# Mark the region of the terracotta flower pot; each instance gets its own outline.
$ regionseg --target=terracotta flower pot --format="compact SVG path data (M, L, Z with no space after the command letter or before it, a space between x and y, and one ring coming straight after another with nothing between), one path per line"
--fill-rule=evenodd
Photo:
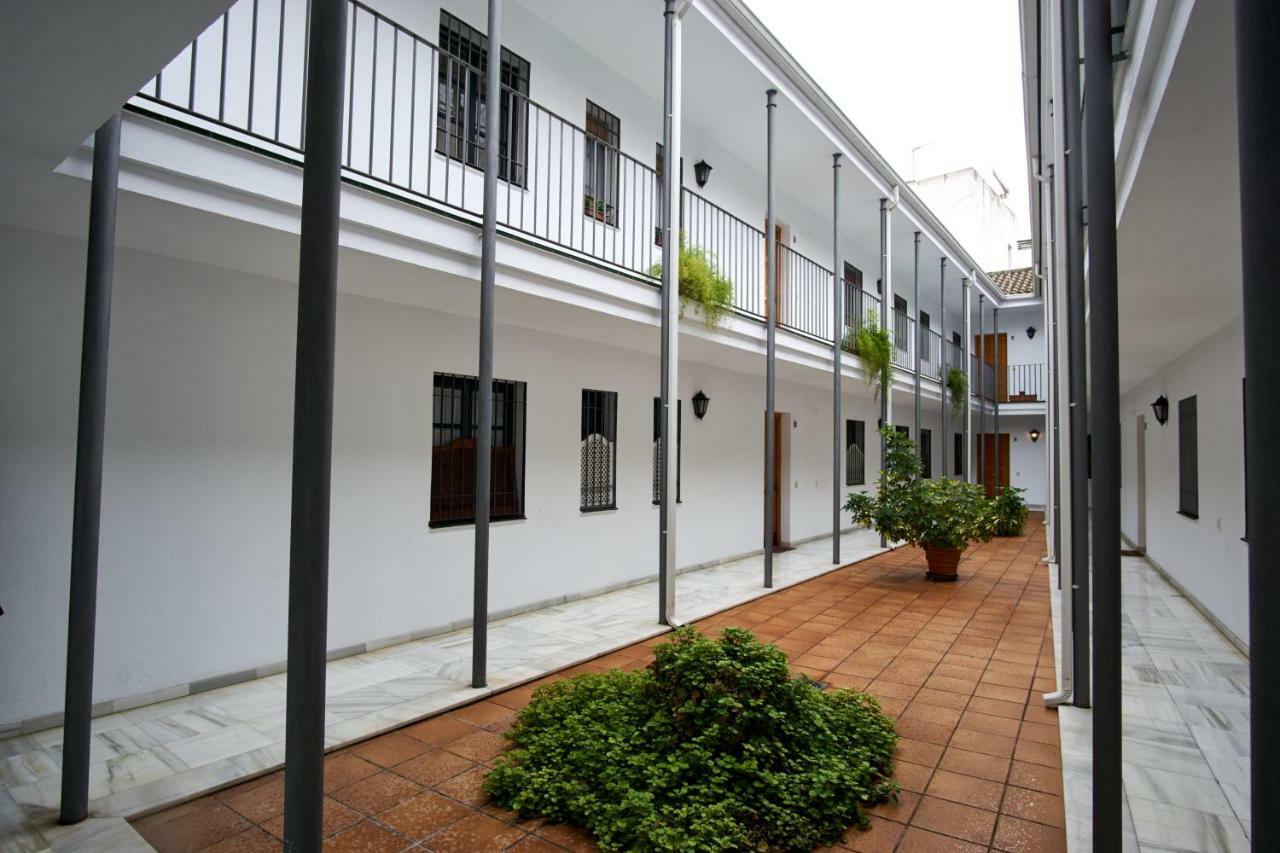
M926 544L924 547L928 568L926 575L928 579L940 582L953 582L958 578L957 569L963 550L958 548L937 548Z

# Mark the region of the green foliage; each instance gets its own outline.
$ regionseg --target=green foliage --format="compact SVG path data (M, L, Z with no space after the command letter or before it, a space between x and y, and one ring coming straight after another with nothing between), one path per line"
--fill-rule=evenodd
M1022 534L1023 526L1030 512L1023 498L1024 489L1015 487L1004 487L994 499L990 500L988 510L992 529L995 536L1018 536Z
M862 360L868 386L877 398L886 391L890 382L893 354L893 346L888 329L881 326L878 311L868 311L863 318L863 323L854 333L853 349Z
M516 747L500 757L484 785L500 806L517 811L524 818L539 816L586 827L605 850L679 851L806 850L836 841L850 824L867 825L859 806L883 800L896 789L889 779L897 734L873 697L847 690L822 691L807 680L791 678L784 653L741 629L726 629L719 641L684 627L655 649L655 662L646 670L588 674L540 686L507 735Z
M713 331L719 327L723 319L733 309L733 286L731 281L719 271L715 256L703 249L688 247L682 233L679 254L679 291L681 302L680 313L682 318L690 302L695 303L701 308L706 328ZM662 265L658 263L651 267L649 274L657 279L662 277Z
M946 384L950 397L950 402L954 413L959 414L963 413L968 389L967 382L967 376L963 370L957 367L953 367L948 370L946 378Z
M994 524L988 502L977 485L949 479L925 480L919 478L921 464L914 441L887 426L880 431L886 446L886 462L879 475L877 494L851 494L844 508L850 512L855 522L869 524L891 541L940 548L966 548L970 541L988 541L994 533Z

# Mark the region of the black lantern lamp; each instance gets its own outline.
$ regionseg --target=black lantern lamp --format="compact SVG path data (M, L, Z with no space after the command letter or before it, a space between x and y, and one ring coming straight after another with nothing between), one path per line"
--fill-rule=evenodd
M1034 326L1029 326L1026 330L1026 332L1028 339L1033 339L1037 330Z
M699 420L703 419L707 411L709 403L709 397L703 391L699 390L692 398L693 410L695 415Z
M1167 397L1162 393L1151 405L1154 415L1159 425L1163 426L1167 422L1169 414L1169 403Z
M700 188L706 187L712 168L705 160L701 160L694 165L696 182Z
M1037 442L1041 435L1041 431L1036 428L1032 428L1029 432L1029 437L1033 443Z

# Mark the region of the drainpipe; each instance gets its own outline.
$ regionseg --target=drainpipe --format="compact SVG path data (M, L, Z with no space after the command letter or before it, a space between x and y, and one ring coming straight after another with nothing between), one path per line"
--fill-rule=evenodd
M117 112L95 132L94 142L79 393L70 573L60 823L69 825L84 820L88 812L100 515L111 304L114 264L121 115Z
M890 324L890 313L892 309L892 292L890 255L891 247L891 226L890 215L897 202L897 189L895 186L893 198L880 198L880 271L882 286L881 321L882 329L890 331L891 347L894 346ZM892 411L890 403L891 388L893 380L893 370L892 365L889 369L889 380L881 390L881 423L884 428L890 428L892 424ZM887 462L887 443L883 435L880 435L880 467L882 472ZM885 537L881 535L880 544L883 548L888 544Z
M994 354L993 359L995 363L993 373L994 382L993 395L993 403L994 437L993 444L994 466L994 488L998 496L1001 492L1001 469L999 416L1000 412L1000 372L1008 372L1000 364L998 307L993 305L993 346Z
M1280 518L1280 502L1275 485L1280 476L1280 449L1270 434L1280 413L1280 340L1274 332L1274 318L1280 315L1280 301L1274 283L1280 279L1280 268L1274 248L1274 224L1280 216L1280 174L1275 167L1275 143L1280 134L1275 104L1280 101L1280 83L1273 35L1280 30L1280 8L1271 0L1236 0L1237 89L1243 277L1244 353L1248 395L1246 421L1247 513L1255 522L1249 526L1249 586L1251 705L1251 805L1254 816L1251 839L1257 850L1280 849L1280 831L1272 820L1280 806L1280 775L1274 771L1280 755L1280 742L1274 737L1275 721L1280 718L1280 680L1276 671L1280 655L1280 635L1274 624L1280 596L1280 578L1275 573L1275 556L1280 547L1275 519Z
M985 371L984 294L979 291L978 300L978 357L977 361L978 383L979 431L977 446L977 454L978 458L977 471L978 482L983 485L983 489L985 494L985 430L986 420L985 381Z
M483 185L483 228L482 233L476 446L475 467L475 509L472 688L485 687L487 678L487 640L492 458L494 312L496 265L497 174L499 167L498 145L485 145ZM501 40L501 0L488 0L488 43L491 56L500 56ZM486 69L486 104L495 105L500 101L500 63L490 62ZM486 140L496 140L500 137L499 109L486 109Z
M1096 850L1118 851L1122 850L1122 765L1121 590L1119 370L1115 172L1111 14L1108 0L1085 0L1084 26L1087 150L1095 153L1087 162L1087 194L1091 223L1088 230L1089 270L1090 425L1096 464L1092 484L1092 548L1094 641L1093 646L1094 713L1093 720L1093 837Z
M776 487L774 463L777 438L775 427L775 356L776 318L779 302L775 260L777 256L775 215L774 139L774 122L777 90L769 89L766 93L766 253L767 335L766 392L764 516L764 588L773 588L773 515L774 493Z
M919 324L920 304L919 293L919 257L921 232L915 231L913 238L914 263L913 268L913 300L912 304L916 312L917 319L916 328L915 356L914 411L914 423L915 433L919 442L921 422L921 340L923 336L923 332Z
M833 208L832 224L833 228L833 435L832 482L833 516L832 563L840 564L840 537L841 533L840 516L842 503L840 497L842 479L840 475L842 439L841 432L842 409L841 390L843 323L843 304L842 269L840 249L839 218L840 200L839 187L840 153L833 153L832 158Z
M972 412L971 393L974 386L972 359L965 358L964 351L972 340L972 282L976 277L976 271L970 270L970 276L962 280L963 341L959 351L963 363L961 368L967 376L964 405L963 438L963 474L966 482L974 482L973 468L972 431Z
M348 3L343 0L313 0L310 10L308 55L323 61L309 61L306 85L307 109L301 215L292 468L286 710L284 848L289 851L320 850L322 838L327 621L333 409L341 183L340 170Z
M946 257L943 256L940 263L940 344L939 362L941 417L941 476L945 479L949 479L948 462L949 419L946 382L947 360L945 290L946 266Z

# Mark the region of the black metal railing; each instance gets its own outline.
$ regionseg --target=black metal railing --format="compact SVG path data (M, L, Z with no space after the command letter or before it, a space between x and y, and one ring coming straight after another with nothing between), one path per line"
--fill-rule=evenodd
M1018 403L1025 402L1046 402L1043 378L1043 364L1014 364L1007 366L1005 393L1000 402Z
M718 271L732 281L734 288L734 307L741 313L761 319L766 316L764 271L765 239L764 232L688 189L682 190L681 229L687 245L704 250L715 261Z
M833 280L831 271L780 242L777 247L777 272L779 312L778 321L781 326L828 341L832 340L832 292Z

